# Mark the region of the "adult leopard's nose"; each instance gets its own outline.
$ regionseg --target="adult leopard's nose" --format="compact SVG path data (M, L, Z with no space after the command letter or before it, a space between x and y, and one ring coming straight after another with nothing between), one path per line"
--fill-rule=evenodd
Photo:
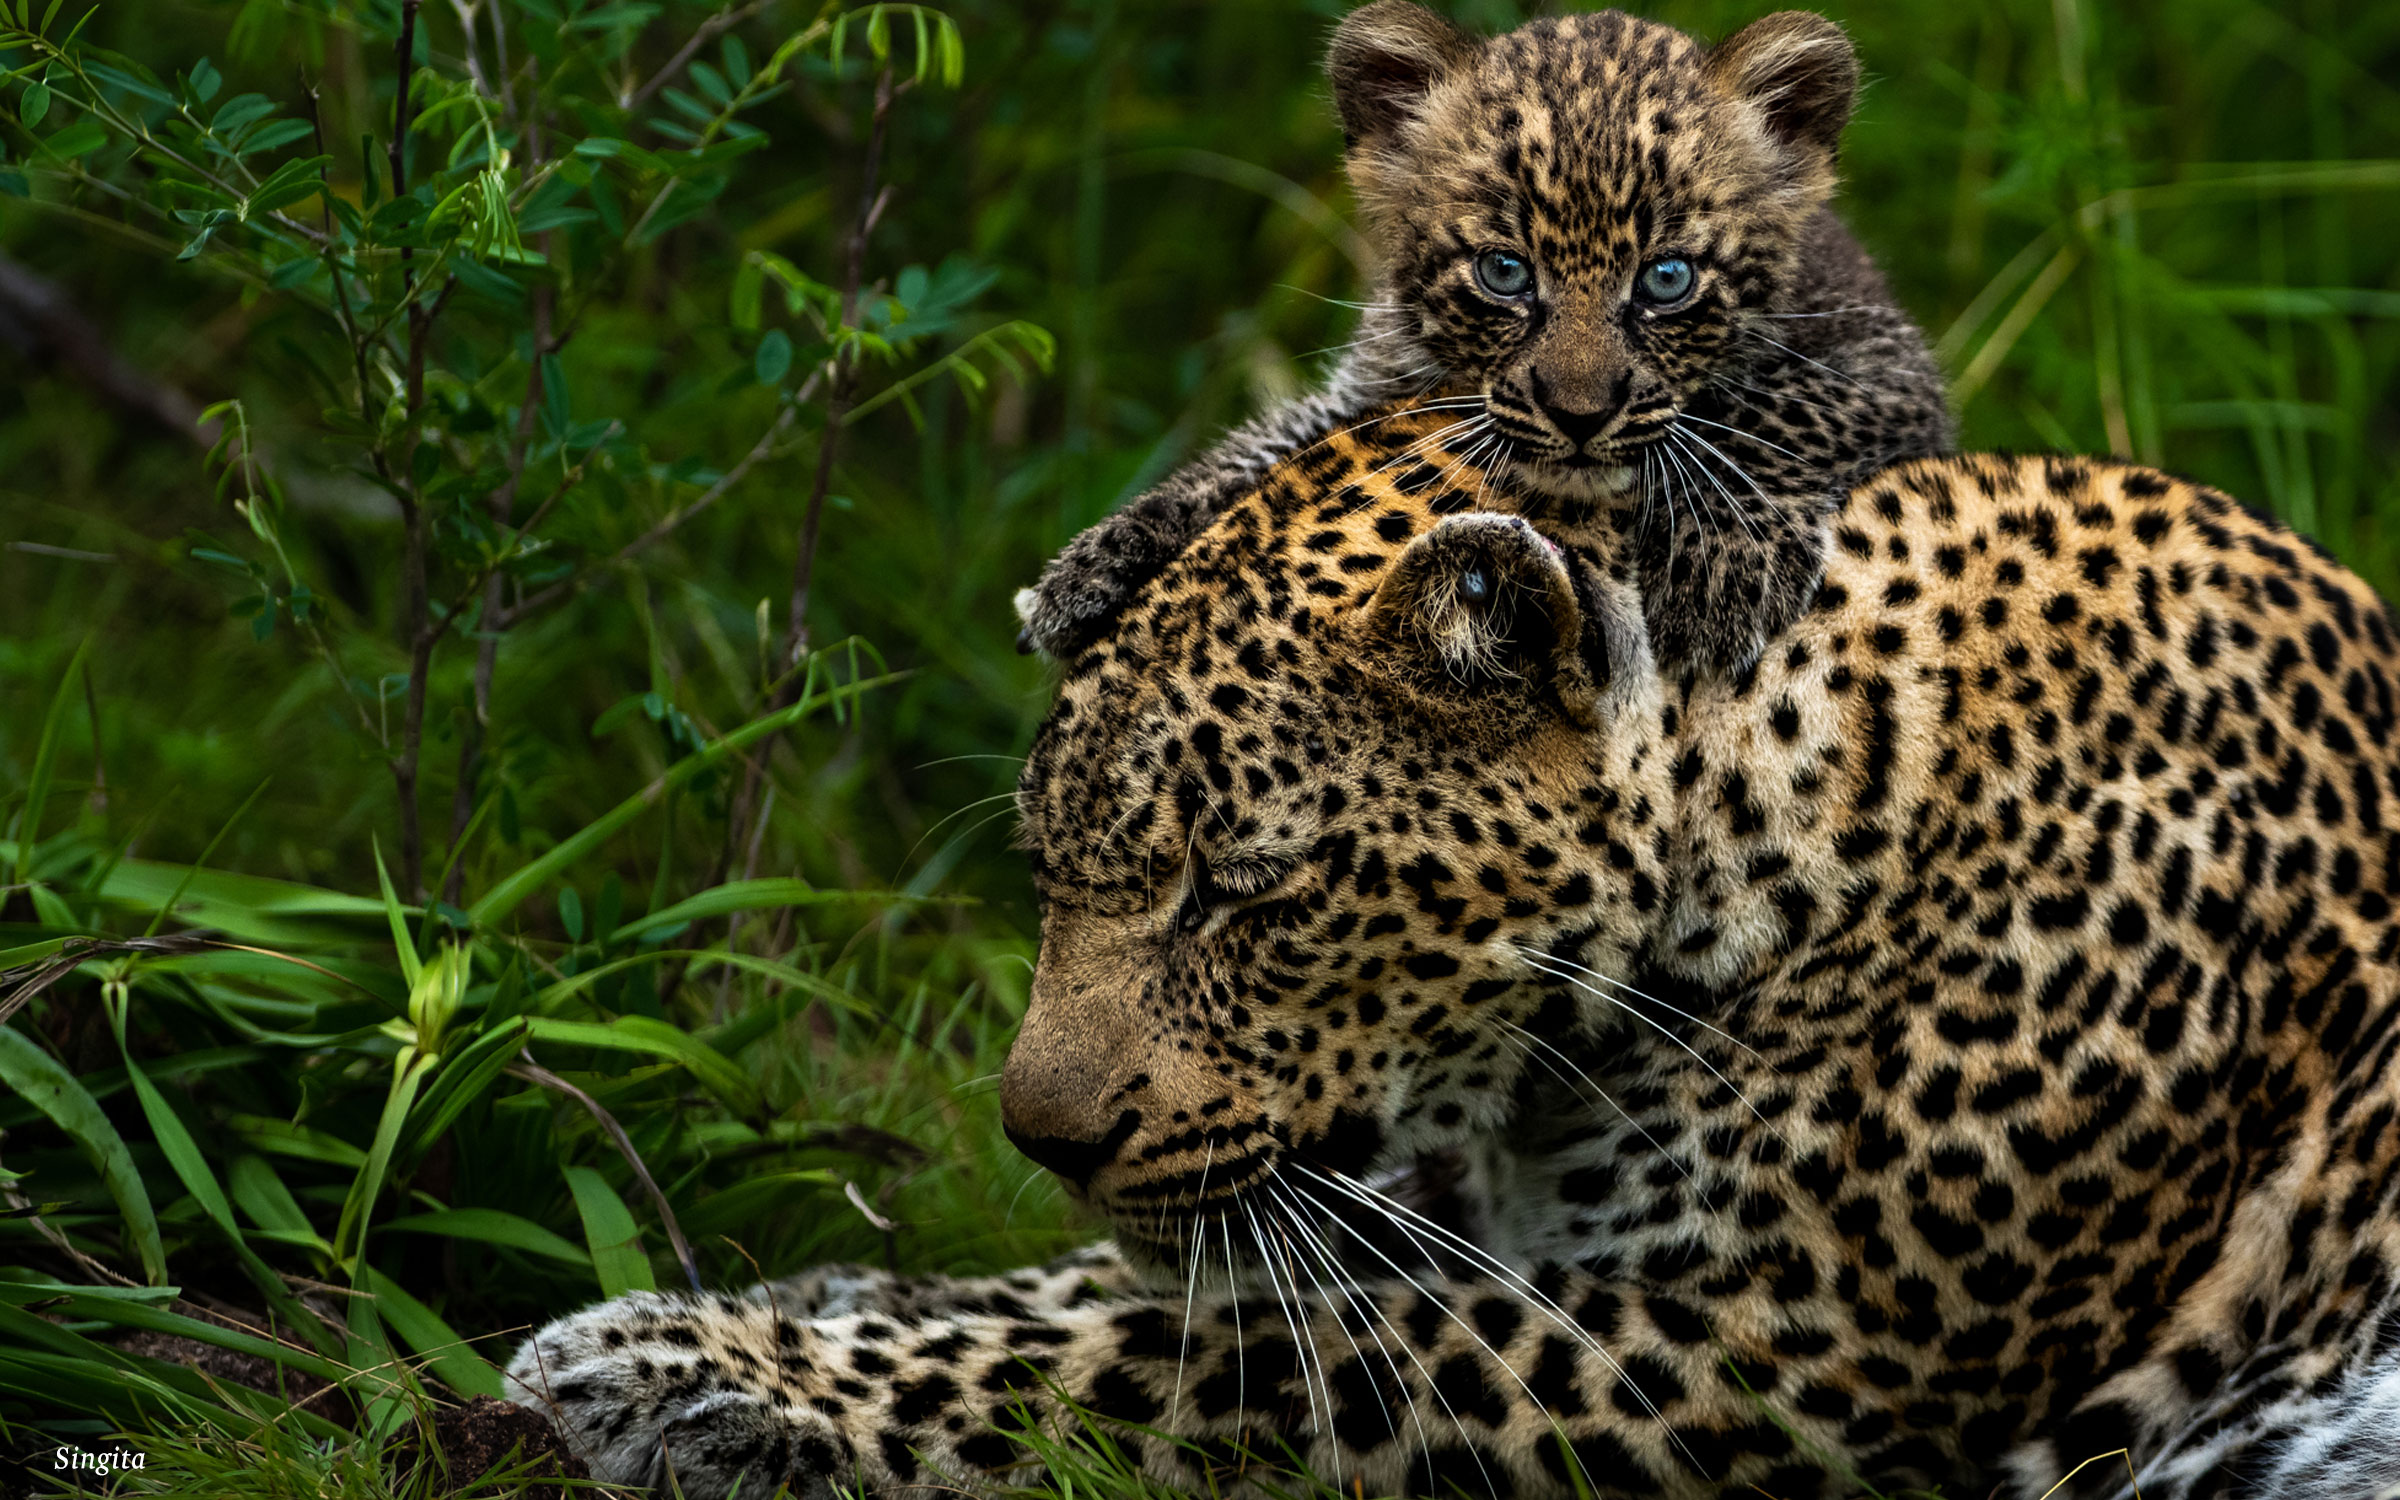
M1003 1131L1016 1147L1039 1165L1054 1173L1077 1192L1087 1191L1094 1175L1114 1161L1120 1149L1139 1128L1143 1117L1138 1109L1123 1109L1107 1133L1096 1139L1042 1133L1036 1128L1022 1128L1013 1122L1003 1097Z

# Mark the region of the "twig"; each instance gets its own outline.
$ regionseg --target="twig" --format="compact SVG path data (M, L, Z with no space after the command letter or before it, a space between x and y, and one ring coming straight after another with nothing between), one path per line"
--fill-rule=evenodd
M0 346L15 349L21 366L45 359L54 361L107 402L157 428L163 435L204 448L213 445L217 434L198 425L200 406L182 390L137 371L114 352L100 329L74 305L62 289L13 260L0 255Z
M424 628L428 644L439 640L485 589L488 582L510 561L522 553L525 539L533 533L561 499L579 484L593 459L607 442L622 430L622 422L612 419L584 456L558 483L516 531L510 545L484 567L438 619L429 619Z
M481 618L484 627L477 647L471 711L461 733L457 776L454 785L450 843L452 854L443 899L456 906L463 895L465 866L456 853L472 822L497 663L505 580L495 567L484 582ZM532 363L525 396L512 435L507 478L490 495L486 506L493 521L504 529L511 524L516 497L521 486L536 416L544 401L544 358L556 352L551 338L556 289L546 279L533 290ZM540 165L544 150L543 114L538 108L530 116L525 138L529 173ZM471 39L475 5L466 0L452 0ZM556 264L555 235L545 232L540 239L545 262ZM505 24L495 17L495 30L505 31Z
M795 424L798 405L808 400L817 377L812 376L747 454L690 504L668 515L637 538L620 547L605 560L609 566L619 565L661 540L712 505L748 474L755 465L771 454L777 442ZM526 596L501 614L499 628L508 629L580 587L586 579L581 575L558 582Z
M56 545L24 541L13 541L7 544L8 550L69 560L102 564L113 564L120 560L116 554L61 547Z
M761 10L765 0L751 0L745 4L724 10L704 22L656 74L629 95L620 100L620 108L629 112L642 107L689 63L698 50L713 38Z
M848 357L836 357L815 472L798 540L789 617L779 679L770 698L769 712L788 707L802 692L803 674L798 670L809 650L806 619L823 508L829 491L841 428L855 393L856 364ZM889 197L877 184L894 90L894 74L888 66L878 73L869 141L863 163L859 205L847 248L840 315L844 327L855 326L867 240ZM748 759L742 786L728 823L728 840L741 837L758 808L772 742L762 742ZM719 855L716 879L730 862L732 843Z
M63 1233L47 1223L39 1213L31 1212L32 1202L13 1187L0 1188L0 1199L32 1225L42 1237L88 1272L102 1279L129 1288L140 1287L142 1283L130 1279L91 1257L73 1245ZM0 1132L0 1139L5 1139L5 1132Z
M506 1069L512 1075L565 1094L581 1103L611 1138L651 1198L678 1259L694 1292L703 1291L703 1283L692 1251L665 1196L641 1158L624 1129L607 1109L582 1089L535 1063L529 1051L520 1051L521 1062Z

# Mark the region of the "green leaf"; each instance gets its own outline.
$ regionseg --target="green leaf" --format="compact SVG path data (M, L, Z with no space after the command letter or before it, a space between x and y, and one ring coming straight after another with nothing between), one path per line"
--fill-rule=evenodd
M58 157L70 159L87 155L106 144L108 137L106 131L97 121L87 117L70 125L48 138L44 143L45 149Z
M769 878L725 883L625 924L608 936L611 946L628 942L645 933L751 910L857 902L913 903L923 899L904 892L853 888L820 890L801 879Z
M232 136L246 126L272 115L276 108L274 101L261 94L253 92L237 95L218 108L209 125L210 133L222 136Z
M402 974L408 985L413 988L417 984L422 965L415 940L408 931L405 908L400 904L380 852L379 839L371 839L382 899Z
M19 114L21 123L28 129L36 128L46 116L52 101L52 90L44 83L38 81L29 85L21 96Z
M166 1271L158 1226L147 1192L121 1137L83 1086L37 1044L11 1028L0 1026L0 1084L40 1110L74 1141L93 1164L112 1195L151 1285L164 1284Z
M203 57L194 64L187 77L195 100L205 103L212 99L222 86L222 76L207 58Z
M560 358L554 353L541 354L538 364L542 379L543 420L552 436L565 437L571 423L571 396Z
M603 1022L585 1021L536 1014L522 1018L536 1042L643 1053L679 1063L737 1112L746 1116L758 1113L762 1106L757 1090L745 1072L712 1046L666 1022L649 1016L627 1015ZM553 986L540 996L545 1003L560 986ZM578 979L591 977L619 965L610 965ZM648 960L648 955L619 964Z
M363 1268L368 1225L376 1202L381 1193L397 1137L418 1092L434 1064L432 1059L410 1047L403 1049L395 1061L393 1079L367 1158L352 1183L339 1219L334 1242L337 1259L350 1255Z
M315 133L315 128L308 120L286 119L272 122L261 127L254 133L245 138L237 155L245 156L273 150L310 137Z
M598 1173L587 1167L569 1166L563 1169L585 1230L587 1243L602 1295L612 1298L634 1290L655 1290L656 1285L647 1256L642 1251L638 1229L624 1202Z
M129 1053L126 1058L127 1072L151 1131L180 1181L206 1214L230 1235L240 1237L228 1200L186 1127Z
M58 684L39 731L18 838L14 881L21 885L28 882L38 841L39 828L48 797L58 744L90 643L88 635L78 646Z
M574 152L577 157L602 160L622 159L649 173L664 175L672 171L670 164L659 156L624 140L610 137L590 137L578 142Z
M312 1244L330 1253L330 1246L322 1240L280 1176L262 1156L245 1152L234 1160L229 1171L229 1190L237 1206L261 1229L298 1242Z
M281 1366L339 1384L349 1374L339 1367L284 1344L174 1312L120 1294L116 1289L36 1283L21 1279L0 1283L0 1306L59 1299L48 1312L65 1320L92 1321L171 1334L258 1357L272 1366ZM11 1341L0 1337L0 1348Z
M372 1266L366 1270L365 1288L375 1296L378 1313L430 1367L434 1374L461 1396L504 1396L502 1374L436 1314Z
M186 892L214 854L225 838L257 802L271 783L270 778L262 781L225 822L203 850L199 860L185 868L176 886L159 905L143 935L153 936L177 908Z
M331 158L325 155L293 159L280 166L264 180L246 201L243 212L250 215L266 213L315 196L323 187L323 170L331 164Z
M492 1208L464 1208L432 1211L393 1219L382 1225L382 1232L418 1233L447 1238L466 1239L525 1251L586 1269L594 1265L588 1251L552 1231L515 1214Z
M468 1106L513 1062L530 1033L521 1025L497 1025L455 1053L413 1110L397 1154L405 1160L431 1145Z
M586 31L610 30L620 27L639 29L660 12L659 5L631 0L619 0L619 3L602 5L572 18L567 22L568 29Z
M789 708L764 715L674 763L664 774L593 822L502 879L476 903L468 914L479 928L495 925L533 894L549 885L560 873L581 860L676 789L762 739L802 721L837 697L848 697L901 680L903 673L887 673L829 688L812 688Z
M761 326L763 310L764 269L755 258L746 256L737 268L729 296L729 320L736 331L747 334L756 333Z
M793 351L789 336L780 329L768 331L762 339L756 352L754 363L754 373L758 383L770 386L780 384L792 365Z
M245 1114L235 1114L228 1117L225 1125L240 1139L260 1151L354 1169L366 1163L367 1153L349 1142L327 1132L288 1121Z

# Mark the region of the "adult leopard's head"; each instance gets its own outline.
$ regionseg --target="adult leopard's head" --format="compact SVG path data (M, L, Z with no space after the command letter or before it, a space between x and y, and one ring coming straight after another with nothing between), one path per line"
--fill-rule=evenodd
M1382 0L1351 13L1338 28L1326 63L1349 146L1348 171L1385 262L1384 322L1368 333L1406 350L1377 352L1386 367L1430 374L1436 390L1486 399L1493 427L1537 489L1579 496L1615 489L1708 377L1772 346L1742 337L1752 319L1773 309L1791 275L1803 227L1832 192L1836 142L1853 106L1859 67L1847 37L1827 19L1798 11L1769 15L1711 49L1674 29L1612 11L1539 20L1498 38L1478 39L1407 0Z
M1045 915L1030 1008L1002 1080L1003 1117L1014 1140L1116 1221L1122 1242L1170 1259L1199 1223L1233 1213L1295 1160L1342 1172L1457 1143L1497 1122L1535 1038L1557 1038L1601 1004L1562 959L1620 970L1660 900L1658 819L1671 773L1654 749L1663 710L1635 602L1588 554L1563 549L1515 515L1468 511L1486 477L1440 447L1434 420L1410 414L1310 450L1219 520L1070 669L1023 772L1018 801Z

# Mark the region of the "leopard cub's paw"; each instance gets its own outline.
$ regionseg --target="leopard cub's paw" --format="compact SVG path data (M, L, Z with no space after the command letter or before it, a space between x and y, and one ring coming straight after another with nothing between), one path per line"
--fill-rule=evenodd
M1684 532L1651 561L1643 583L1644 611L1655 653L1662 663L1686 663L1703 675L1738 676L1757 662L1765 648L1809 607L1823 579L1827 538L1825 525L1814 518L1772 512L1751 518L1755 532L1742 534Z

